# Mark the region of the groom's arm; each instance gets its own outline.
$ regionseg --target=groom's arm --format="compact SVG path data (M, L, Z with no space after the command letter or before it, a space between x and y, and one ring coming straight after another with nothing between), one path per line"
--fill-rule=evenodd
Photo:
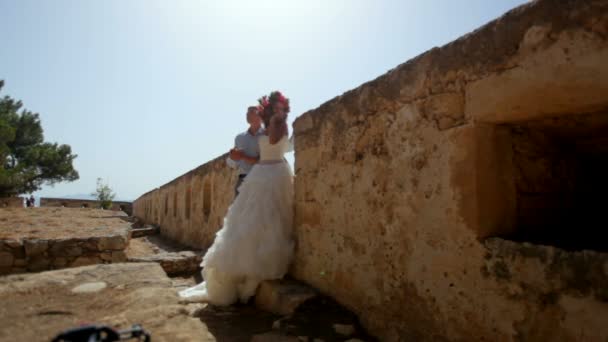
M239 143L238 135L236 139L235 137L235 148L233 148L230 152L230 158L229 158L234 164L238 164L234 161L243 161L248 164L254 164L258 162L259 161L259 157L252 157L247 155L243 150L244 146L243 147L240 141Z
M239 136L235 137L234 146L234 148L230 150L228 158L227 158L226 162L229 167L234 169L238 167L238 165L234 157L235 156L233 152L238 145L238 137Z
M259 157L253 157L247 156L245 153L241 153L241 160L244 161L249 164L254 164L258 162L259 161Z

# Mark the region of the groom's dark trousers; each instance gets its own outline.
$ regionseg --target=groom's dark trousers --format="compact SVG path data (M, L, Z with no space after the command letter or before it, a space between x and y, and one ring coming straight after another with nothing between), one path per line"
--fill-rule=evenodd
M244 174L240 174L242 175L239 175L235 186L235 197L233 198L237 199L236 198L239 194L239 193L238 189L243 182L245 178L248 175Z

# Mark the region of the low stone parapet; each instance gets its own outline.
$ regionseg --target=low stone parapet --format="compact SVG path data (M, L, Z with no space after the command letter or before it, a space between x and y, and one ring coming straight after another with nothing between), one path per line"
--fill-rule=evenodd
M37 239L27 240L0 240L0 274L31 272L104 263L121 262L127 261L124 250L127 244L127 234L102 237L97 237L86 239L73 239L43 240Z
M9 207L14 208L23 208L24 206L24 199L20 197L2 197L4 198L0 198L0 208L5 208Z
M47 270L96 264L122 262L126 261L125 249L129 240L129 223L121 219L124 214L118 215L95 209L41 208L25 209L2 209L0 217L0 275L29 272L37 272Z

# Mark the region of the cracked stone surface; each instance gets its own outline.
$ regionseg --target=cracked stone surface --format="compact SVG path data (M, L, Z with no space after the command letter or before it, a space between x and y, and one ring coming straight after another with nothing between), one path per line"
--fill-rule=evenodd
M65 329L76 327L83 323L105 324L120 329L128 328L133 324L140 324L153 335L153 341L211 341L216 340L199 319L191 317L185 306L178 304L178 296L169 279L158 264L150 263L127 263L119 264L97 265L31 274L9 276L0 278L0 296L3 300L3 304L0 308L0 341L48 341Z

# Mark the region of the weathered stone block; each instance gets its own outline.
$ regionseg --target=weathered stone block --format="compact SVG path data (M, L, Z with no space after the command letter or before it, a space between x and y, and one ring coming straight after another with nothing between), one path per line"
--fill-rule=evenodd
M517 67L489 75L476 81L468 83L466 87L466 116L480 122L490 122L499 123L531 120L555 116L561 113L578 113L593 112L606 107L606 94L608 90L608 66L604 61L608 59L608 49L596 49L597 44L584 33L580 32L560 35L550 48L545 48L534 51L526 51L526 56L518 61ZM531 45L524 41L525 46ZM534 26L529 29L534 31Z
M82 248L78 244L78 240L69 239L67 240L60 240L55 242L51 244L49 251L51 256L79 256L83 254Z
M0 240L0 251L10 251L13 249L21 246L22 247L23 245L20 240L8 239L6 240Z
M27 261L24 259L15 259L13 262L13 266L16 267L25 267L27 265Z
M81 256L77 258L70 264L70 267L77 267L81 266L92 265L101 263L101 259L97 257L89 256Z
M109 250L124 250L127 244L127 240L125 236L119 235L112 236L104 237L99 238L98 243L98 250L102 251Z
M52 265L57 268L61 268L66 267L68 263L68 259L64 257L57 257L52 261Z
M15 248L23 246L23 245L22 241L13 239L8 239L10 240L4 240L4 244L12 248Z
M110 262L111 260L112 262L112 252L104 252L100 254L100 258L104 261Z
M159 263L165 272L169 275L173 275L196 272L199 268L202 258L200 255L191 251L182 251L180 252L171 252L155 254L147 257L133 258L128 259L131 262L155 262Z
M10 252L15 258L25 258L25 250L23 244L20 240L14 240L10 239L12 240L4 240L0 241L0 251Z
M39 240L34 239L30 240L25 240L24 243L25 251L27 258L35 256L40 255L47 252L48 246L48 241L46 240Z
M127 257L124 251L115 251L111 253L111 262L114 263L125 262L127 261Z
M7 267L12 266L14 261L14 257L12 253L2 251L4 252L0 252L0 267Z
M447 129L464 124L465 123L464 112L464 95L459 93L446 93L442 94L438 94L430 97L425 101L424 110L425 114L434 119L437 123L439 129L442 130Z
M315 201L297 201L296 204L296 210L298 217L298 221L311 227L319 227L321 223L321 218L322 206Z
M24 267L13 267L10 273L13 274L26 273L27 271L28 270Z
M97 239L93 238L89 239L86 239L88 240L81 242L80 245L84 251L89 252L93 252L98 251L98 243Z
M41 255L37 255L32 257L28 257L27 264L27 269L28 271L37 272L49 269L50 265L50 260L45 256Z
M26 255L24 246L21 244L17 246L12 248L11 251L11 252L15 258L19 258L23 259L26 258Z
M132 229L130 232L130 237L133 238L137 238L145 236L154 235L158 234L160 232L160 228L157 226L146 226L148 227L138 228Z
M302 116L297 119L294 124L294 133L299 134L301 134L313 128L314 124L312 116L308 115L304 116Z

